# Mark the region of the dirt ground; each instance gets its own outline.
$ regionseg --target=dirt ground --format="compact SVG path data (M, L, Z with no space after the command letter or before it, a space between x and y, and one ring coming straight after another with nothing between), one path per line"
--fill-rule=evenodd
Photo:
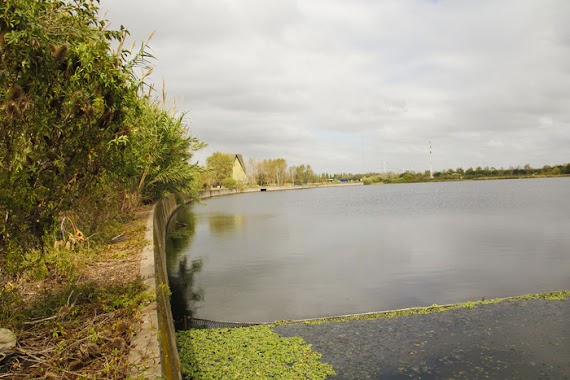
M4 322L4 326L16 332L18 342L15 349L0 356L0 378L17 379L43 378L48 379L76 379L81 378L104 379L125 379L128 369L128 359L131 339L140 327L140 307L149 302L152 297L140 279L140 254L146 242L144 238L146 221L153 207L147 206L136 211L134 219L121 226L118 234L79 265L79 269L72 279L56 272L39 281L28 278L16 278L7 284L20 290L20 304L15 308L14 317Z

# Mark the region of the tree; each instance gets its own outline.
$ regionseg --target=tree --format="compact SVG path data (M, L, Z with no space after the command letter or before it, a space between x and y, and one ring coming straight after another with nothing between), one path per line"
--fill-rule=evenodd
M300 185L314 182L318 180L318 178L313 171L310 165L306 165L302 164L303 165L291 167L291 174L294 178L294 184Z
M258 177L258 160L254 158L249 158L247 164L247 170L248 182L254 184L252 183L257 183Z
M275 177L275 182L277 186L282 186L285 180L286 173L287 169L287 165L286 160L282 158L277 158L279 159L270 160L270 165L272 166Z
M219 152L215 152L210 156L206 159L207 169L210 173L212 181L212 186L220 186L225 178L229 178L232 177L233 163L233 159L232 155Z
M181 120L140 94L144 79L135 75L134 69L138 67L149 69L146 44L136 53L122 48L127 33L126 29L109 30L107 22L99 18L98 2L87 0L64 1L14 0L0 3L0 132L0 259L10 252L45 246L47 241L62 235L63 220L74 218L76 226L93 230L97 224L101 225L124 210L125 203L136 203L140 198L155 199L166 192L178 192L191 190L198 167L189 163L193 151L202 145L189 135Z
M561 169L559 167L555 167L551 169L549 174L552 175L557 176L561 174Z
M114 167L118 177L127 180L126 188L129 192L129 199L140 198L144 201L155 200L168 193L194 195L199 185L199 179L202 168L196 164L190 162L194 152L206 145L190 135L188 128L183 123L183 116L174 116L174 110L168 111L162 108L158 102L152 102L145 97L139 100L138 111L127 120L129 125L133 125L128 139L113 142L119 156L118 162Z
M111 43L122 38L124 31L108 31L104 22L98 19L98 11L91 1L79 0L73 2L16 0L0 5L0 82L4 91L0 116L0 211L2 218L0 229L0 244L4 245L21 237L35 245L53 227L58 214L74 208L82 197L89 195L103 174L111 169L108 164L110 142L128 133L122 127L132 101L137 97L137 84L132 81L132 68L120 52L112 53Z

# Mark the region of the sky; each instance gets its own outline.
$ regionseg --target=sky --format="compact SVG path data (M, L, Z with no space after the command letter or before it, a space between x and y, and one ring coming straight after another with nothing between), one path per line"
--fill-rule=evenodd
M149 80L160 90L164 81L167 95L183 112L192 134L209 145L194 156L202 165L212 152L241 153L245 159L285 158L289 166L309 163L317 173L353 173L418 170L478 167L539 166L570 163L570 1L564 0L176 0L101 0L100 7L115 30L123 25L131 32L130 40L140 44L155 31L149 45L155 68Z

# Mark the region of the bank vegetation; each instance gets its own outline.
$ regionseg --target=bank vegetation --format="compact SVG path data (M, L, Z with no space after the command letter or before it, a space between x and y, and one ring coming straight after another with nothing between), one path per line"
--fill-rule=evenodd
M144 223L150 209L146 206L167 193L197 194L201 168L191 163L193 152L204 145L190 134L179 113L165 107L165 99L156 100L154 90L144 83L152 68L152 58L145 43L136 48L124 46L129 32L123 27L111 31L108 22L99 16L98 2L86 0L3 0L0 6L0 222L0 332L16 333L17 345L9 344L0 351L0 377L19 378L125 378L127 371L126 360L131 336L136 330L139 306L152 299L138 277L140 250L144 244Z

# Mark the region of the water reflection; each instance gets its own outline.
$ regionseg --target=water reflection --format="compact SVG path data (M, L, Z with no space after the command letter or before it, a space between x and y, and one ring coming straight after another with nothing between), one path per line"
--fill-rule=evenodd
M206 207L191 205L179 210L170 240L173 248L168 250L170 274L191 292L183 299L182 310L191 310L196 318L250 322L306 318L440 304L558 290L570 288L570 236L567 232L570 228L570 178L549 180L442 183L321 189L300 191L246 194L209 200ZM207 300L195 301L204 296L199 287L207 291ZM201 260L200 265L193 268L192 260Z
M211 232L215 234L220 235L225 233L230 232L243 227L245 219L242 215L230 214L213 214L208 216L208 224Z
M194 275L202 269L202 259L193 260L188 266L188 258L184 257L179 263L177 273L169 275L169 282L172 293L171 298L171 305L175 328L178 330L189 328L190 322L195 314L195 302L201 301L204 297L203 289L199 288L197 290L194 286Z
M195 302L202 300L204 296L203 290L194 284L195 274L201 270L203 265L202 259L195 259L190 262L185 253L191 245L196 232L196 215L188 208L181 208L172 218L169 223L166 241L167 262L170 290L171 288L171 305L173 317L176 329L187 329L190 321L195 313Z
M196 232L197 219L195 215L190 208L185 207L181 207L172 217L167 227L166 245L168 272L171 273L177 271L177 264L183 254L191 245Z

